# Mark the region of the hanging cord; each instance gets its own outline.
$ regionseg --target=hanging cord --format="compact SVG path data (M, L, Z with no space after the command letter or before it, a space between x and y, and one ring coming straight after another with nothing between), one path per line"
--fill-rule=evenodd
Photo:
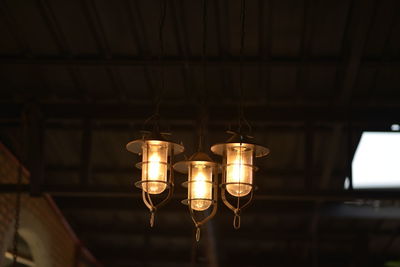
M19 235L18 237L20 222L21 199L21 188L23 176L23 164L22 166L23 159L23 155L25 147L24 145L25 143L26 131L25 126L26 128L26 115L23 111L21 118L21 138L19 150L20 162L19 162L17 178L17 191L15 205L15 218L13 244L13 267L17 267L18 261L17 262L18 256L18 251Z
M205 116L206 116L204 111L204 107L201 107L200 118L200 122L198 128L199 139L198 144L198 151L204 151L204 147L205 131Z
M202 50L202 63L203 71L202 69L203 79L203 90L201 90L199 98L200 100L199 106L200 114L200 121L198 129L199 138L198 147L198 151L203 151L204 149L205 121L205 106L207 91L207 76L206 69L207 65L206 58L206 52L207 30L207 0L203 0L203 24L202 35L203 39Z
M207 31L207 0L203 0L203 23L202 36L203 40L202 49L202 60L203 88L200 92L199 100L199 115L200 121L198 127L199 140L198 145L198 151L203 151L204 149L205 123L206 125L206 106L207 84L207 74L206 69L207 65L206 58L206 53ZM201 232L201 225L205 222L203 221L198 222L195 218L194 211L191 207L191 203L189 201L189 208L191 216L196 228L195 236L196 242L200 242ZM188 197L191 198L191 196Z
M160 116L159 113L163 95L165 90L165 67L163 63L164 53L163 34L165 22L166 14L166 0L160 0L160 7L159 30L158 35L159 45L159 49L158 64L161 68L160 75L161 84L158 92L155 98L155 104L154 113L150 117L145 120L141 129L145 130L146 126L151 122L153 123L153 131L159 131L159 120Z
M247 120L244 115L244 99L243 78L243 62L244 52L245 30L246 8L246 0L242 0L241 3L241 27L240 48L240 55L239 76L239 90L240 90L239 94L240 100L239 98L238 117L238 132L241 133L242 131L242 123L244 123L246 127L247 126L249 134L252 130L251 126Z
M203 37L202 51L202 57L203 77L203 90L206 91L207 85L206 69L207 65L206 58L206 52L207 32L207 0L203 0L203 29L202 33ZM202 95L204 98L205 93L203 91Z
M244 52L245 30L246 8L246 0L241 0L241 26L240 49L240 54L239 77L239 87L240 93L238 117L238 132L242 137L242 122L246 125L250 134L252 130L250 125L246 119L244 115L244 100L243 77L243 62ZM233 226L236 230L240 228L241 224L240 209L240 196L237 197L236 206L234 213ZM241 187L241 183L239 181L239 192ZM242 154L240 157L240 161L242 161ZM239 165L242 167L242 164ZM239 152L242 153L242 151Z
M161 86L160 91L156 100L156 108L155 113L158 114L159 112L162 96L164 94L165 86L165 64L163 64L164 52L164 42L163 37L164 29L166 14L166 4L167 6L166 0L160 0L160 10L159 31L159 42L160 46L159 59L159 64L161 68Z
M160 9L159 32L159 40L160 48L159 59L159 63L161 67L161 88L159 93L156 99L156 104L155 111L153 117L154 120L153 131L159 132L159 113L162 97L164 93L165 87L164 77L165 75L165 67L163 63L164 52L163 35L165 21L166 13L166 0L160 0ZM149 194L147 189L146 196L148 201L150 205L150 227L154 227L155 219L155 215L156 209ZM148 181L145 185L148 186Z

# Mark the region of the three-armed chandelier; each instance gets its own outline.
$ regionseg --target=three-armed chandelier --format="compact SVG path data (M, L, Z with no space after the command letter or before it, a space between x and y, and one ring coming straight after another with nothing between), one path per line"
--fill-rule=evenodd
M211 146L211 151L215 154L222 156L222 164L213 161L209 155L204 152L203 144L204 134L204 114L202 114L199 137L199 150L186 160L174 163L174 156L184 152L184 146L168 140L165 133L160 133L159 120L159 112L160 98L157 102L155 113L145 123L153 122L153 130L142 132L142 137L127 144L127 150L142 156L142 161L135 165L142 170L142 179L134 184L141 189L143 200L151 214L150 225L154 226L154 215L158 208L168 202L172 197L174 185L174 170L180 173L187 174L187 181L182 184L187 188L187 198L181 202L187 205L196 228L196 241L200 239L200 227L215 216L217 209L218 198L220 190L222 202L234 212L234 218L233 225L235 229L240 228L240 215L243 208L249 205L253 197L254 187L254 172L258 169L253 163L255 158L266 156L269 152L269 149L255 143L250 135L252 129L244 116L243 111L242 60L240 66L240 100L238 122L238 131L230 132L231 136L226 142ZM207 0L203 0L203 72L204 90L207 91L205 61L206 43ZM166 0L161 0L161 8L159 38L161 59L163 55L163 37L162 33L166 12ZM241 36L240 55L243 59L245 19L245 0L241 1ZM152 195L157 195L165 194L164 198L156 203L152 200ZM161 76L161 93L164 89L164 69L162 64ZM221 181L219 184L218 175L222 173ZM243 125L247 126L247 131L243 130ZM166 188L169 192L164 194Z

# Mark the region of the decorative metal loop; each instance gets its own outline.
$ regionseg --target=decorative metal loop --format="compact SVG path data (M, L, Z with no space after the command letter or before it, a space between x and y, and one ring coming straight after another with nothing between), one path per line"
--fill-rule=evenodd
M150 212L150 227L154 227L155 217L155 211L154 210Z
M196 227L196 241L199 242L201 234L201 230L200 227Z
M168 194L166 198L161 201L161 202L155 205L153 202L149 193L143 190L142 191L142 195L143 201L150 212L150 226L153 227L154 227L155 221L155 213L159 207L163 205L171 198L173 191L173 182L170 183L170 185L172 186L168 187Z
M225 190L226 188L226 184L228 183L225 183L221 184L221 198L223 202L228 208L234 212L234 216L233 225L235 230L239 229L241 225L240 216L241 211L251 203L253 199L254 191L252 187L252 190L251 190L247 201L243 204L240 201L241 198L239 197L236 198L237 202L235 206L227 199Z
M182 201L183 204L187 204L190 212L191 218L196 228L196 241L199 242L201 233L200 227L206 223L214 217L217 211L218 207L218 200L217 202L218 196L218 179L216 175L216 180L217 181L213 182L214 186L213 191L212 208L211 213L207 216L206 217L201 219L202 220L197 220L195 214L195 210L192 209L190 203L191 199L187 199Z
M239 213L237 212L235 212L233 223L233 226L235 230L238 230L241 226L241 218Z

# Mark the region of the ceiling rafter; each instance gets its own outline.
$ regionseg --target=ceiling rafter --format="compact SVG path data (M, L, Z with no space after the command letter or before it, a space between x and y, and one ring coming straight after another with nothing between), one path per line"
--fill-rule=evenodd
M33 58L33 53L28 41L27 40L26 35L21 28L16 19L13 15L6 1L2 1L0 5L0 16L3 20L7 28L7 29L14 38L18 45L20 50L25 57L29 58ZM44 78L43 73L42 67L32 67L30 68L36 79L44 91L45 95L46 94L52 91L51 90L46 83ZM38 92L36 96L28 95L28 98L35 97L40 94Z
M400 107L356 107L346 110L340 107L334 108L324 106L306 107L278 107L250 106L246 107L246 114L250 122L261 123L275 122L284 125L289 122L298 122L303 123L307 121L319 122L325 124L346 124L350 117L352 123L368 126L388 124L388 128L398 117ZM88 116L94 119L128 119L132 121L141 121L152 112L152 106L138 104L134 106L129 104L101 103L86 104L73 102L75 103L44 103L39 106L47 119L81 119ZM177 121L182 123L195 120L197 112L188 104L174 103L170 106L164 105L163 111L165 115L166 121ZM234 114L237 108L235 103L222 107L215 105L209 105L210 123L232 121L232 114ZM0 119L19 119L20 112L23 110L23 104L12 103L8 102L2 102L0 106ZM186 113L181 113L183 109Z
M349 42L343 54L349 57L344 71L343 82L340 88L339 96L335 104L347 110L351 104L351 97L361 65L362 56L364 51L365 44L367 40L369 30L374 17L374 12L375 2L371 0L364 1L356 0L351 11L355 13L351 15L354 32L352 34L352 38L343 38ZM320 188L324 189L328 188L333 175L332 174L342 138L344 126L343 124L336 124L333 128L331 139L327 152L327 156L323 173L320 181ZM319 235L319 227L321 215L320 211L321 207L321 202L316 202L314 215L310 221L310 232L312 235L312 244L310 247L311 254L313 255L313 266L316 267L319 263L318 253Z
M231 29L230 27L231 23L230 18L230 13L231 9L228 3L228 0L220 0L221 5L220 12L219 12L221 20L221 28L220 35L223 36L221 40L218 40L221 42L223 50L222 51L222 57L224 61L228 61L232 59ZM233 91L234 85L232 71L232 66L226 65L227 66L221 65L222 73L221 72L222 82L222 95L227 96L232 99L234 99L234 94L229 93ZM245 65L244 60L237 56L235 67L239 66L241 64ZM207 65L211 65L213 63L208 59ZM224 33L224 35L221 34Z
M33 58L21 56L3 56L0 57L0 65L63 65L102 66L112 65L117 66L158 66L161 64L158 58L152 57L114 57L110 59L91 57L75 56L71 57L57 56L42 56L38 55ZM339 64L341 64L341 60L336 58L315 58L303 61L291 58L281 58L261 59L260 57L244 56L242 63L245 66L257 66L261 65L269 67L296 67L303 66L323 68L326 67L335 67ZM166 66L178 66L182 65L195 66L199 66L203 63L201 57L190 57L186 59L180 56L178 57L165 57L162 63ZM239 56L207 57L207 63L211 66L218 66L227 68L232 67L237 67L241 62ZM380 59L360 59L360 67L373 67L398 68L400 65L400 61L394 60L383 61Z
M85 19L88 25L93 38L94 38L98 51L107 59L112 58L112 54L109 43L106 37L104 30L97 8L96 4L91 0L81 0L81 5L85 15Z
M376 13L375 3L373 0L363 1L356 0L353 10L356 13L352 16L355 32L352 34L351 43L348 47L349 52L344 52L344 54L348 54L348 62L344 74L343 81L339 97L338 97L336 105L341 107L348 108L351 102L352 91L353 91L361 64L364 48L373 19L375 15L374 9ZM343 124L337 124L334 128L330 144L330 148L328 153L329 157L326 163L326 168L323 176L320 182L321 188L326 188L329 184L331 173L336 157L343 131Z
M313 35L314 31L315 11L313 7L313 0L304 0L303 14L302 29L300 45L300 49L299 49L301 61L303 62L307 61L310 56L312 40ZM301 105L305 97L306 81L307 77L306 77L309 72L309 68L305 64L301 64L297 67L296 80L296 94L295 92L294 102Z
M278 201L349 201L363 200L400 200L400 197L398 193L394 191L372 191L368 190L362 191L315 191L311 192L297 191L280 191L265 191L261 194L256 195L255 199L259 201L269 201L273 200ZM79 186L63 185L42 185L42 192L47 193L55 197L68 197L111 198L126 198L141 199L141 194L137 193L132 193L131 190L120 186L92 186L88 188L83 188ZM15 193L20 188L15 184L0 184L0 193L3 194ZM28 193L30 189L30 185L24 185L20 187L22 193ZM185 199L185 194L176 194L172 197L175 199ZM132 208L132 204L128 202L129 206Z
M219 259L213 261L225 266L259 265L259 261L274 266L337 266L366 264L364 258L377 265L382 265L398 247L398 231L385 231L397 227L400 215L396 209L380 214L366 205L373 200L383 200L380 211L400 200L397 192L366 192L343 191L339 181L350 173L351 159L362 130L389 130L391 124L397 122L400 111L395 90L392 98L385 95L396 82L380 80L391 73L397 73L400 63L391 50L399 17L397 12L400 2L393 0L382 4L377 0L353 0L338 4L332 10L338 17L337 21L328 21L318 15L323 10L319 1L305 0L311 9L304 9L303 26L297 25L281 31L279 25L274 25L273 14L281 15L283 20L299 20L302 11L287 5L278 5L276 0L259 0L252 4L251 15L258 16L256 35L249 35L249 44L256 48L258 41L258 55L244 57L245 74L254 69L259 72L258 81L252 81L249 95L257 91L247 103L246 114L258 133L275 146L284 145L283 150L289 151L290 156L281 157L282 150L274 148L271 161L263 162L257 178L261 179L255 207L246 212L246 223L240 233L225 227L229 214L224 210L214 222L218 244ZM168 4L169 41L175 39L178 47L177 54L166 56L161 62L156 51L151 51L156 38L147 38L158 16L157 6L141 0L125 0L121 10L128 13L129 24L120 26L128 27L137 47L137 53L106 55L103 43L110 50L105 30L108 8L93 0L79 0L87 4L86 18L91 20L99 52L96 56L72 55L68 44L80 36L69 36L71 40L66 40L58 21L63 22L52 10L55 5L47 0L37 0L38 13L45 23L44 34L49 33L59 51L56 55L44 54L32 55L29 44L35 49L41 44L29 39L27 50L21 37L31 37L30 32L23 30L34 28L36 24L26 26L8 21L17 10L9 1L12 13L4 14L9 9L0 5L0 17L10 34L14 51L21 51L20 55L0 54L0 67L6 69L31 69L38 71L66 67L82 99L63 99L66 87L51 88L60 95L38 94L47 86L61 81L57 75L41 77L40 72L32 72L36 79L49 78L49 84L35 83L35 88L21 86L19 82L29 83L28 78L14 83L10 74L8 89L14 98L5 95L0 103L0 130L10 137L17 127L26 97L19 92L33 91L39 104L38 109L46 120L43 124L51 138L63 139L63 145L49 149L61 154L45 166L46 180L40 190L52 195L63 205L63 210L82 231L89 246L104 257L105 263L114 266L132 266L135 262L134 256L123 257L122 252L137 251L140 255L136 263L140 265L186 266L190 261L190 223L170 223L179 217L183 222L183 209L179 202L186 194L179 185L173 200L160 215L160 224L152 231L147 230L147 214L139 204L140 194L128 186L131 176L139 177L140 171L129 168L124 154L116 152L120 139L139 129L139 125L153 110L153 99L157 97L160 64L168 70L181 70L186 92L202 81L191 74L202 66L202 58L190 49L194 35L191 16L193 11L191 4L183 0L172 0ZM218 49L218 54L206 58L210 71L219 70L210 77L210 85L218 87L222 80L224 92L212 92L209 105L210 120L208 129L212 138L223 131L236 112L235 72L241 62L239 55L232 55L231 42L235 44L240 33L231 26L238 16L238 1L218 0L210 2L211 21L215 24L209 39ZM163 116L179 137L190 139L197 116L187 97L180 99L170 97L163 106ZM314 99L307 90L305 75L308 69L319 69L325 73L337 68L335 89L338 94L335 98ZM116 99L90 98L89 92L96 93L96 85L90 88L85 66L105 68L115 90ZM332 36L321 35L322 50L336 45L325 43L335 39L344 25L345 31L340 57L313 58L314 30L325 28L332 30ZM297 58L272 57L271 43L292 40L302 30L301 52ZM175 253L162 253L153 261L151 252L142 249L172 244L170 232L187 245L168 246L181 256L171 259ZM381 55L369 56L370 47L375 52L377 42L368 40L375 37L375 32L390 24ZM141 85L134 84L127 93L121 74L125 70L144 77ZM327 202L341 203L348 200L359 203L357 199L362 199L364 204L358 207L328 206ZM251 262L235 262L241 247L250 252ZM207 266L207 254L193 253L193 264ZM82 143L64 154L62 150L78 140L80 130L83 134ZM0 185L0 193L13 193L16 189L15 185ZM294 81L297 93L293 102L286 90ZM105 138L112 142L89 152L93 141L104 143ZM275 169L292 156L294 160L287 170ZM137 96L139 86L150 90L149 97ZM74 185L65 177L80 178L85 187ZM345 159L334 156L345 147L342 143L347 143ZM364 75L369 69L376 70L372 82ZM287 74L290 69L298 70L297 81ZM362 89L355 86L359 78L366 79ZM391 15L381 19L382 12L390 9L392 4ZM170 83L165 90L176 94L177 90ZM380 19L372 24L372 12L377 12ZM121 233L126 233L129 244L123 245ZM23 185L24 194L31 193L32 187ZM99 237L100 226L110 231ZM68 153L79 155L77 160L70 160ZM112 226L103 223L112 215ZM364 245L351 257L354 247ZM276 76L270 76L273 69L280 69ZM131 228L126 223L125 216L131 218ZM341 217L329 221L331 213ZM132 245L136 240L143 241L141 246ZM78 216L93 211L86 219ZM107 157L108 167L100 164ZM91 219L94 223L93 229L88 229ZM374 5L379 5L379 11L372 10ZM288 226L286 231L278 228L283 225ZM345 160L349 163L346 169L342 165ZM331 240L343 237L346 241ZM376 226L378 234L370 230ZM187 236L180 232L183 228L187 232ZM347 16L347 21L342 25L342 19ZM272 28L278 30L272 37ZM89 119L91 124L81 123ZM292 187L294 191L282 191ZM237 244L229 246L234 240Z
M151 57L152 53L150 49L147 33L144 27L143 17L140 5L139 6L138 0L131 1L127 0L123 2L127 11L129 23L129 28L135 40L139 53L139 58L143 61L147 61ZM152 65L141 64L137 64L143 66L143 70L146 83L151 95L152 99L156 99L157 91L156 86L153 81L154 71L149 67ZM159 64L159 60L158 58L154 60Z
M89 224L82 222L78 230L82 235L96 237L99 233L103 233L104 235L133 236L139 236L144 233L155 234L159 235L164 238L179 237L190 237L192 233L192 228L173 225L160 225L158 228L152 229L145 227L141 227L133 228L131 224L123 224L113 229L106 233L104 233L104 229L110 228L111 224L98 224L94 222ZM237 236L254 240L265 241L294 240L304 243L309 242L309 237L305 230L307 229L284 229L276 229L276 227L265 226L261 226L258 231L262 231L262 236L252 234L255 229L244 229L239 232L233 232L230 228L223 229L223 236L229 236L234 233ZM329 229L327 230L321 231L321 239L339 241L353 239L363 233L363 231L357 230L347 230ZM369 235L384 238L389 238L397 231L387 230L380 230L378 231L370 232Z
M40 0L38 3L39 10L49 31L59 50L67 58L73 57L72 52L67 39L62 28L59 23L50 4L45 0ZM88 90L87 90L81 73L78 66L76 64L72 64L67 66L67 70L83 102L89 102L90 98Z
M61 54L66 55L64 56L70 57L72 54L69 44L69 43L57 19L51 6L48 2L47 0L40 0L36 2L38 3L37 4L42 17L43 18L46 25Z
M390 22L389 31L387 35L386 35L382 51L380 56L381 62L385 62L384 61L389 59L390 57L390 52L389 48L390 46L390 42L394 35L396 27L396 23L398 23L400 19L400 17L399 12L395 12L400 9L400 3L399 1L395 1L395 5L391 10L393 11L391 15L392 15L391 24ZM372 87L369 92L370 93L370 97L369 101L372 105L376 105L374 98L375 92L377 91L378 87L378 79L381 73L383 68L380 68L376 67L374 74L372 83Z
M272 16L273 8L273 1L269 0L258 0L259 10L259 37L259 55L263 61L271 61L271 46L272 34L273 20ZM270 101L269 97L270 97L271 70L271 66L266 66L263 64L259 64L259 83L260 89L265 95L265 104L268 105ZM264 17L264 9L267 9L267 13Z
M190 58L189 50L189 46L188 39L186 35L186 29L184 29L185 25L182 18L183 13L182 10L182 1L178 1L178 4L175 4L175 1L169 1L169 7L172 18L173 29L175 38L175 42L176 42L179 54L184 56L184 58ZM183 84L186 98L188 98L190 94L194 87L193 83L189 81L193 81L193 76L188 66L185 64L180 67L180 71L183 78Z
M109 42L108 42L104 28L96 3L91 0L81 0L84 12L86 15L85 17L90 29L91 33L95 40L98 49L105 59L112 59L113 57ZM122 84L122 81L118 69L111 66L104 66L107 74L111 82L113 91L114 91L117 99L121 102L126 102L126 94L125 89Z
M32 57L32 50L27 40L26 35L21 29L11 11L6 1L1 1L0 4L0 18L2 18L4 22L7 27L7 29L14 38L17 43L20 50L22 54L28 58Z

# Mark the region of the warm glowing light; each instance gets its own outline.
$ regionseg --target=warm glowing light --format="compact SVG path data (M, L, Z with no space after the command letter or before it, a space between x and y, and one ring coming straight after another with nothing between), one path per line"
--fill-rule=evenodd
M189 180L188 193L192 210L202 211L207 209L211 206L212 202L212 167L204 164L198 164L194 163L190 166L189 173Z
M228 193L236 197L241 197L245 196L250 193L252 189L253 177L252 162L253 164L253 151L252 147L245 146L245 144L233 144L227 147L227 156L226 179L226 188Z
M153 153L149 158L149 162L148 173L149 180L156 180L159 178L161 171L161 166L160 162L161 160L158 154L157 153Z
M159 141L146 141L143 146L143 156L142 175L142 179L143 183L142 186L144 191L150 194L159 194L163 192L166 188L167 176L167 166L168 146Z

